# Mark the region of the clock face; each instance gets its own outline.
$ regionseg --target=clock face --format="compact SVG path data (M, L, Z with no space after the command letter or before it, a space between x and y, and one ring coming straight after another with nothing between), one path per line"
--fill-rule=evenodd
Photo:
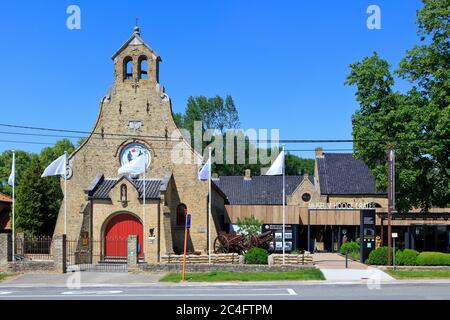
M139 156L143 154L147 155L146 156L146 163L147 169L149 166L151 161L151 157L150 153L147 148L143 145L138 143L134 143L124 146L120 154L120 159L121 165L123 165L135 159Z

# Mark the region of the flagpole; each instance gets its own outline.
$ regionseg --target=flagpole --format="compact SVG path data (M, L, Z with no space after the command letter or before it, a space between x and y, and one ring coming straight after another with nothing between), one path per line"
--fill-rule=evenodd
M282 147L283 157L282 171L283 179L283 196L282 194L283 200L283 252L283 266L285 263L285 161L284 156L285 158L284 151L285 147L284 143Z
M208 195L209 193L208 210L208 217L209 221L208 226L208 238L209 264L211 264L211 223L212 225L211 216L211 199L212 201L211 192L211 176L212 166L211 151L211 147L209 147L209 159L210 163L208 185L209 190Z
M15 261L15 151L13 150L13 154L12 160L13 166L13 172L12 195L12 260Z
M67 235L67 151L65 151L65 163L64 182L64 235Z
M143 247L144 259L146 259L146 250L145 252L146 246L146 209L145 211L146 200L146 160L144 165L143 180L143 226L144 230L143 235L144 239L143 240Z

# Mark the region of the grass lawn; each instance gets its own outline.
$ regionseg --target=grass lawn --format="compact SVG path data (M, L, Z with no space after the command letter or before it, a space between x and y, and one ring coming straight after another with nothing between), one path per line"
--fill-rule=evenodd
M8 276L12 276L9 274L8 274L0 272L0 281L8 277Z
M398 269L396 270L389 269L385 271L394 277L398 279L427 279L425 278L432 279L450 279L450 269L448 270L421 270L417 269L407 270L400 270Z
M320 270L311 268L312 269L300 269L295 271L277 272L219 272L187 273L185 279L192 282L210 282L233 281L263 281L286 280L326 280ZM160 279L161 282L181 282L181 273L170 273Z

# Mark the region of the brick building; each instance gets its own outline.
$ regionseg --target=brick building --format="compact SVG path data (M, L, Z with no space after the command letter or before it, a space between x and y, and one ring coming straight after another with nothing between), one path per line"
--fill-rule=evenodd
M101 255L124 255L124 249L114 249L115 239L124 239L131 234L137 234L139 239L139 256L150 262L157 262L163 254L183 251L184 217L185 208L192 216L192 226L188 242L190 251L205 253L208 249L208 216L208 183L197 179L198 168L202 165L202 156L194 151L183 138L172 117L171 102L159 80L159 65L162 58L141 39L139 27L135 27L133 34L112 57L114 65L114 83L100 102L98 116L90 135L68 158L67 187L67 237L72 241L79 241L78 251L90 242L82 240L91 239L103 241ZM118 168L141 154L147 155L146 179L118 175ZM224 201L223 194L213 186L213 216L216 221L222 219ZM60 209L54 235L64 234L64 205ZM172 153L175 146L192 160L177 164ZM143 188L146 183L145 217L143 211ZM216 229L212 227L212 238L216 237Z
M0 232L10 231L11 227L11 213L12 199L8 196L2 193L0 193Z

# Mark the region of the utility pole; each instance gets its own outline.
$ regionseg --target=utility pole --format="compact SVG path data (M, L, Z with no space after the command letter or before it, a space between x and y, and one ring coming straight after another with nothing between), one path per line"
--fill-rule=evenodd
M391 266L391 239L392 235L391 230L391 222L392 210L394 209L395 197L395 175L394 152L393 145L389 145L388 148L388 235L387 233L388 241L388 265Z

